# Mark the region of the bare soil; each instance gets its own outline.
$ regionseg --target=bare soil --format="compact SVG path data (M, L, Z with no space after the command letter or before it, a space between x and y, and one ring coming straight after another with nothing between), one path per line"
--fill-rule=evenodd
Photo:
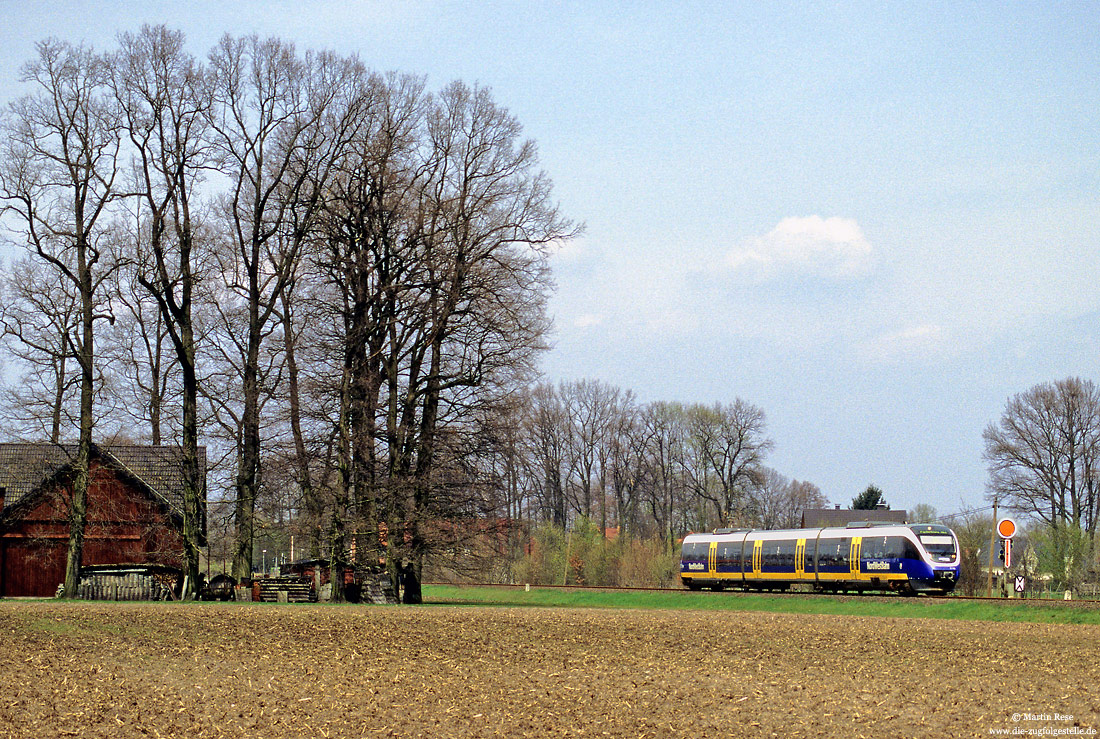
M526 609L450 607L320 607L316 606L41 603L0 602L0 737L308 737L447 736L792 737L989 736L992 729L1060 729L1069 734L1100 730L1100 627L723 612Z

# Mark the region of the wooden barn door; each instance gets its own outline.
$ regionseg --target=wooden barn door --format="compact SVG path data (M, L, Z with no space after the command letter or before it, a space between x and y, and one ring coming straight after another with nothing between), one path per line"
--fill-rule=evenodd
M65 540L31 540L23 538L6 538L0 542L0 568L0 586L3 597L54 597L58 586L64 579L66 544Z

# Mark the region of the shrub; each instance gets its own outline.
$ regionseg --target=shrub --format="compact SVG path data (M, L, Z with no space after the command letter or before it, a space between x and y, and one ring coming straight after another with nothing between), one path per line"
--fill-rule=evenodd
M569 533L551 524L542 524L535 529L528 551L513 566L515 582L542 585L562 584L580 586L672 587L676 585L679 571L679 551L660 539L639 540L626 538L610 540L603 537L598 526L587 518L579 518Z

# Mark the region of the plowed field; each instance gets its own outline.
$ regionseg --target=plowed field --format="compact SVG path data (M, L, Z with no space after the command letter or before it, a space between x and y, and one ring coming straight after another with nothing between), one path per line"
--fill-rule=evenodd
M1100 726L1100 627L722 612L401 607L33 603L1 602L0 607L0 737L297 737L454 736L787 737L986 736L998 729L1086 735Z

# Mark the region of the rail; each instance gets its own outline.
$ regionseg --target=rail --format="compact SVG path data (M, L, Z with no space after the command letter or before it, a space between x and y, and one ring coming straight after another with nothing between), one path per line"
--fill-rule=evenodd
M876 599L894 601L919 601L923 600L948 601L979 601L1000 602L1006 604L1020 604L1043 605L1053 607L1100 607L1100 599L1079 599L1067 600L1051 598L1015 598L956 595L912 595L855 591L843 594L791 591L768 591L725 589L720 591L702 590L693 591L678 587L641 587L562 585L531 585L540 589L623 592L664 592L697 595L710 593L715 597L765 594L780 597L802 597L832 599L856 598L871 601ZM527 588L526 584L459 583L428 582L424 585L432 585L479 588L499 588L518 589Z

